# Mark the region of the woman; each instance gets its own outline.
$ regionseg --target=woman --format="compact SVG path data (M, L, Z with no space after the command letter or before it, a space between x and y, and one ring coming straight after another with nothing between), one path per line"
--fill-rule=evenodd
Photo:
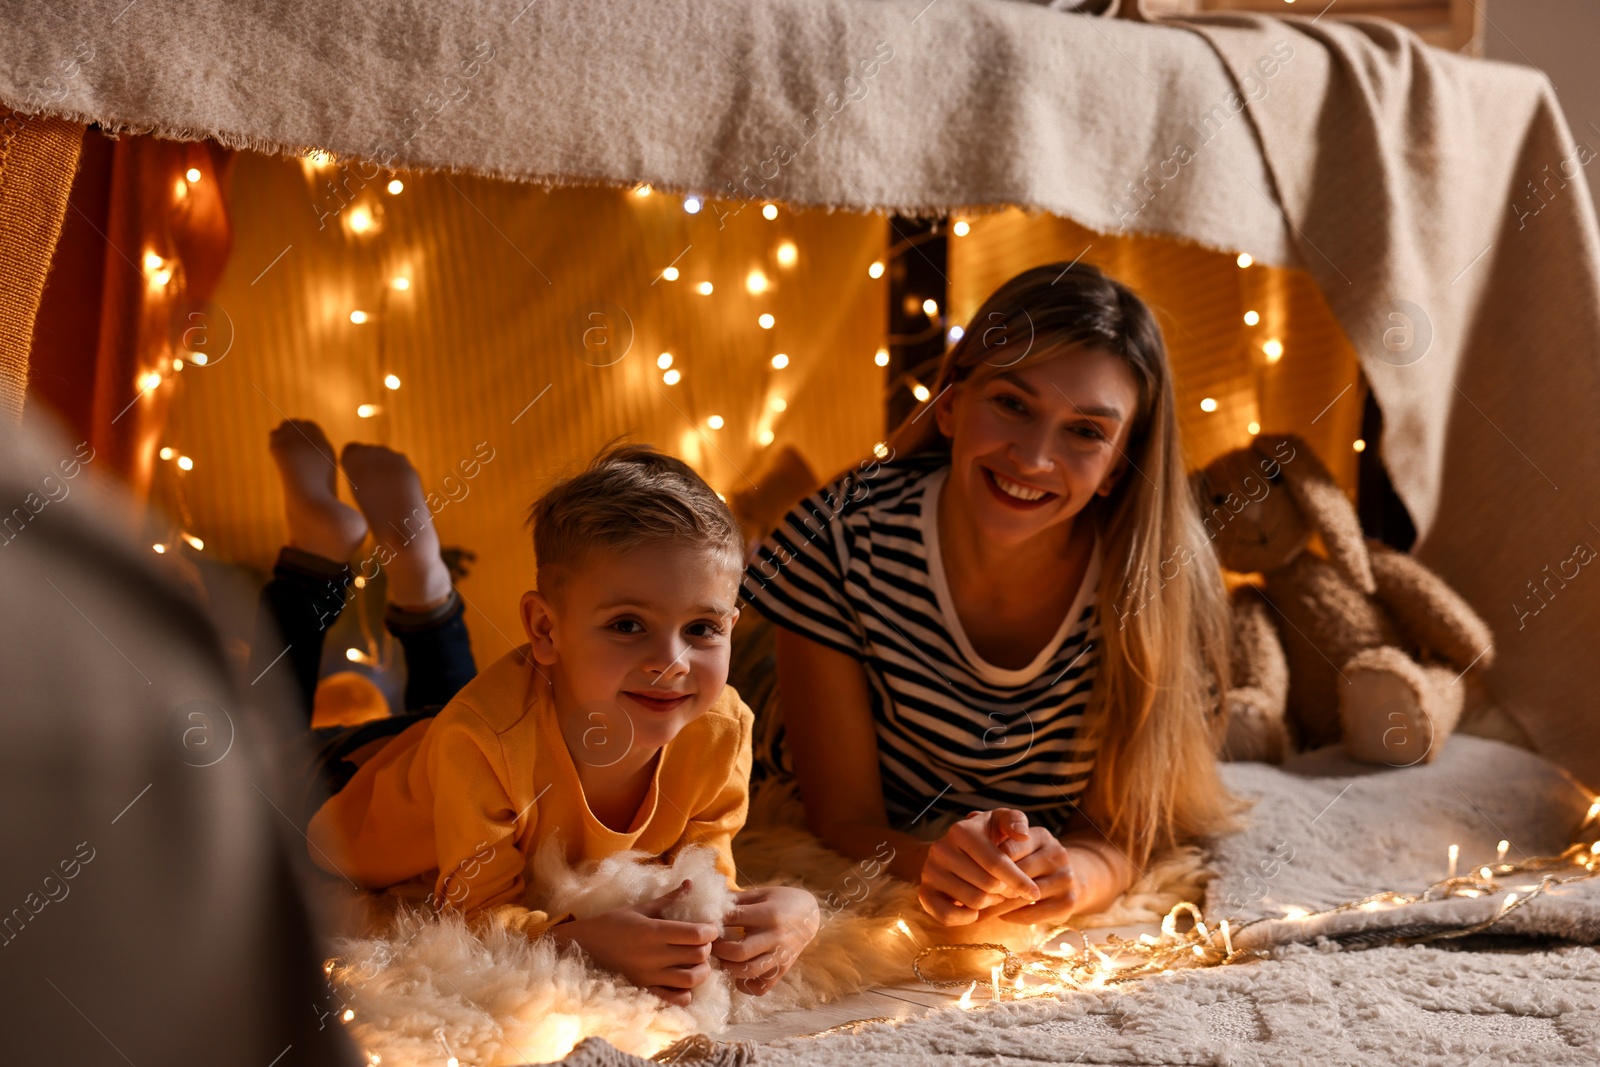
M1236 807L1217 775L1212 736L1227 684L1227 605L1219 568L1187 486L1166 351L1155 318L1135 293L1080 262L1027 270L992 294L944 360L932 402L894 432L886 461L864 463L798 505L758 549L745 574L744 599L776 624L781 716L809 827L828 845L859 859L893 848L892 872L918 885L924 909L947 925L998 915L1021 924L1101 910L1128 887L1154 849L1226 828ZM1185 563L1171 578L1161 565L1186 547ZM931 841L924 839L943 816L957 820Z

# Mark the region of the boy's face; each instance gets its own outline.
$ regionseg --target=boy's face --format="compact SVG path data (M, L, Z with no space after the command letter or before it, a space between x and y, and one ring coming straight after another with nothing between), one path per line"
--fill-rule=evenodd
M732 630L739 614L736 604L740 572L730 566L724 555L692 545L661 543L593 557L571 572L551 598L535 590L524 594L522 612L535 659L552 670L558 710L584 727L582 751L573 751L575 761L603 766L660 749L713 703L726 685Z

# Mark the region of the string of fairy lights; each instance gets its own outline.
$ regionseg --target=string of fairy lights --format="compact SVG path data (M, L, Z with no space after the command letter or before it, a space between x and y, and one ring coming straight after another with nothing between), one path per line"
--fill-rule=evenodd
M344 313L352 327L375 328L376 395L362 400L354 412L361 419L375 418L385 412L382 396L400 390L403 380L386 361L386 325L392 301L406 298L416 283L409 267L390 267L367 300L356 298ZM338 202L337 220L347 237L366 243L384 230L384 200L402 195L406 182L394 174L367 187L364 181L349 202L327 173L342 163L326 151L312 150L299 159L309 181L325 183ZM1272 287L1261 285L1252 255L1241 251L1234 260L1241 273L1245 343L1258 370L1275 366L1285 357L1285 344L1272 324L1284 318ZM191 531L182 475L194 469L194 457L167 443L158 450L160 460L174 464L174 496L181 521L152 550L163 554L181 543L199 552L205 542ZM769 264L750 267L743 277L743 289L754 298L773 294L782 275L797 268L802 254L794 239L784 238L773 245ZM140 371L135 381L142 397L188 366L206 366L210 358L204 350L164 352L155 365ZM922 312L930 331L942 331L946 346L959 341L964 331L933 296L905 293L906 315ZM775 382L750 430L755 444L765 449L777 439L775 425L791 405L785 387ZM152 247L143 252L142 268L151 294L182 285L181 263ZM690 280L676 259L656 272L656 282L688 282L691 293L710 298L718 290L709 278ZM682 384L687 369L680 357L665 349L654 358L660 382L669 387ZM928 368L912 368L887 384L890 390L906 388L921 405L934 399L930 387L917 375ZM173 178L173 197L181 203L203 176L198 168L190 167ZM719 411L694 415L697 430L714 433L730 428L729 418ZM880 282L888 274L889 262L904 249L895 248L866 266L867 279ZM974 221L956 218L940 226L940 231L958 239L976 233ZM753 322L761 336L773 335L779 324L773 310L761 309ZM790 352L779 350L766 357L772 371L779 374L793 365ZM698 196L683 196L680 203L685 214L698 215L712 202ZM880 344L871 356L876 367L888 368L892 360L889 348ZM783 209L771 202L761 205L760 216L770 222L778 220ZM1224 406L1215 395L1199 399L1201 412L1216 413ZM1262 432L1258 413L1253 411L1244 429L1252 436ZM636 200L659 195L646 183L631 189ZM1362 452L1367 443L1359 437L1352 442L1353 451ZM884 441L873 447L879 456L888 454Z
M982 979L965 976L953 979L929 976L923 966L938 958L997 952L1002 960L988 969L989 1001L1017 1000L1095 989L1181 970L1229 965L1265 957L1272 947L1239 948L1232 939L1242 931L1265 922L1286 921L1309 925L1310 921L1352 911L1376 911L1456 898L1477 898L1504 894L1490 917L1464 925L1438 924L1424 931L1397 924L1389 934L1364 932L1363 947L1455 940L1490 931L1506 917L1557 886L1593 879L1600 873L1600 797L1595 797L1568 845L1562 852L1506 862L1509 841L1498 842L1496 860L1464 875L1458 873L1459 845L1448 846L1448 875L1414 893L1385 890L1319 910L1290 906L1280 915L1240 921L1225 919L1208 924L1198 906L1187 901L1174 906L1163 920L1160 935L1146 933L1133 940L1110 935L1102 946L1091 942L1083 932L1070 925L1058 926L1020 953L1000 943L938 944L922 947L912 961L913 974L928 985L945 988L965 987L957 1006L971 1009ZM915 942L911 928L900 918L891 929ZM1506 884L1514 875L1538 875L1533 884ZM1062 940L1075 934L1077 947Z

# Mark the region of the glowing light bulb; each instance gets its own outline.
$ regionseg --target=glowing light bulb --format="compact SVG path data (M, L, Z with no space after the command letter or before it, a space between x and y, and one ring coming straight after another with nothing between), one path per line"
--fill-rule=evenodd
M398 390L401 386L401 379L396 375L391 373L385 376L384 381L384 386L390 390Z
M346 1010L341 1017L343 1021L347 1022L352 1021L355 1016L353 1009L346 1009Z
M894 929L910 940L916 941L911 930L903 918L896 920Z
M719 415L712 415L707 420L708 425L712 430L721 429L724 425L724 419Z
M789 364L789 357L783 353L779 353L771 357L771 366L775 369L785 369Z
M797 261L798 252L793 242L786 241L777 247L775 255L779 264L786 267L791 266Z
M874 355L874 361L877 366L883 367L887 366L890 360L890 356L888 350L884 348L879 348Z
M1241 253L1237 256L1236 263L1241 268L1247 268L1253 264L1253 258L1247 253Z
M151 371L143 374L138 378L138 383L141 390L147 392L159 387L163 380L159 372Z
M947 333L947 342L953 344L961 340L964 336L964 328L958 325L950 327Z
M348 224L351 231L358 234L365 233L373 228L374 219L370 209L364 206L358 206L351 209L348 219Z
M166 551L166 546L160 543L152 544L152 550L158 554L164 554Z
M207 354L203 352L194 352L189 354L189 358L191 362L198 366L204 366L208 364L209 358Z
M1509 848L1509 841L1502 839L1497 843L1497 862L1504 862L1507 853Z
M786 400L781 397L774 397L770 402L769 407L776 412L781 412L785 411L788 405Z
M180 455L177 460L177 464L180 469L186 471L192 470L194 466L194 461L189 457L185 455Z
M411 285L410 279L404 276L397 276L391 279L390 284L391 288L397 291L405 291L409 289Z
M634 194L639 197L648 197L653 191L651 185L644 183L637 186L634 190Z
M178 179L174 184L174 194L176 198L181 199L186 198L188 191L188 183L182 179Z
M681 379L681 373L676 369L669 369L664 373L663 378L664 383L670 386L678 383Z
M1359 453L1365 451L1366 444L1363 439L1356 439L1352 444L1353 450Z
M202 539L185 532L180 535L184 541L197 551L202 551L204 548L204 543Z
M152 251L147 251L144 255L143 259L144 267L148 270L153 271L162 267L165 261L160 255Z
M684 211L690 214L696 214L701 210L703 203L699 198L691 196L684 199L683 204Z
M677 280L679 276L679 270L674 266L669 266L662 271L661 276L664 280L671 281Z
M697 291L702 295L711 295L714 288L712 283L708 281L703 281L697 285Z
M1275 338L1266 341L1263 345L1263 351L1269 363L1276 363L1282 356L1284 351L1284 347L1281 341Z
M762 214L764 218L770 221L776 219L779 213L778 207L774 204L766 204L762 209Z
M952 228L953 234L958 237L966 236L970 231L970 225L964 220L956 222Z
M974 980L960 997L957 1003L958 1008L965 1010L969 1010L973 1007L972 1000L972 995L976 986L976 981Z
M370 418L380 413L381 409L378 405L370 404L360 404L357 409L358 418Z
M758 323L762 329L772 329L775 324L775 318L769 313L762 313L758 319Z
M1254 310L1248 310L1244 315L1244 321L1246 325L1254 325L1258 324L1260 320L1260 316L1258 312Z
M162 268L154 272L151 276L151 280L158 286L165 286L170 282L172 275L171 269Z
M936 301L930 298L924 300L921 306L924 314L931 318L935 317L938 313L938 305Z
M745 280L745 286L748 292L755 295L765 292L769 287L769 279L761 270L751 270Z
M1217 410L1218 404L1214 397L1205 397L1200 402L1200 408L1206 412L1213 412Z
M758 441L763 446L768 446L772 444L775 439L775 433L770 428L762 429L758 434Z
M1456 876L1460 849L1458 844L1450 844L1447 849L1448 869L1448 877L1453 878Z
M354 579L353 583L356 589L364 589L367 583L365 577L361 575L357 575Z
M164 447L159 450L159 456L161 460L166 461L173 459L176 454L175 450L170 447Z
M915 398L920 402L927 402L932 394L928 388L920 383L913 383L911 390Z
M184 361L180 358L175 357L172 361L172 369L176 372L181 372L184 366Z
M386 187L389 194L394 195L400 194L404 188L404 182L397 178L388 182Z
M360 663L366 658L363 652L359 648L351 647L346 650L346 659L351 662Z
M196 183L201 180L202 175L199 169L191 167L186 171L185 176L189 183Z
M656 363L659 369L665 370L672 366L673 360L673 355L669 352L662 352L657 358Z
M368 316L366 312L358 309L350 312L349 319L352 324L365 324L368 320Z
M1247 425L1247 432L1251 435L1257 435L1260 431L1260 423L1252 419Z
M881 278L885 272L885 265L880 261L874 261L869 265L868 272L870 278L875 279Z
M886 442L879 441L873 447L874 455L881 459L886 458L889 454L889 450Z

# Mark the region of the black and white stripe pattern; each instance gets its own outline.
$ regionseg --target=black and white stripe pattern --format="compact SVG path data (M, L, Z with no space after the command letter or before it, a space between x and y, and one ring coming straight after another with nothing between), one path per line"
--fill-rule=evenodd
M1058 830L1086 785L1093 767L1093 744L1080 737L1100 654L1100 632L1094 592L1101 562L1098 542L1082 586L1058 633L1029 666L1015 670L998 668L977 656L960 624L945 584L934 507L950 467L941 456L920 456L849 473L797 505L762 545L743 577L742 598L774 622L862 661L869 677L886 805L892 824L904 829L925 818L1004 806L1030 811L1038 823Z

